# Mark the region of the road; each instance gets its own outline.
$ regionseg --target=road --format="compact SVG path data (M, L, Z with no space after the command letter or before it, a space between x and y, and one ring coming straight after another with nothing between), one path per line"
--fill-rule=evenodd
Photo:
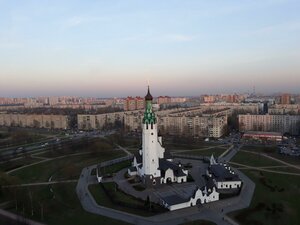
M16 147L12 147L3 149L0 149L0 157L1 157L0 161L2 161L10 159L14 159L18 157L22 156L25 154L41 152L51 149L51 147L55 145L59 148L60 148L59 144L68 144L72 142L75 143L82 140L82 138L86 138L90 139L100 137L105 137L105 136L113 133L114 132L107 133L85 132L84 133L80 133L69 135L58 140L57 141L57 137L41 141L36 142L29 145L26 144L22 146L20 150L20 146Z

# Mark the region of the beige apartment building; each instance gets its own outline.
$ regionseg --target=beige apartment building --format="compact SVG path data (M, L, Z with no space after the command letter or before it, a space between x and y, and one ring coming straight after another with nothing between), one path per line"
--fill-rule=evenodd
M83 130L88 130L103 129L113 127L118 123L123 125L124 115L125 112L116 112L114 113L109 113L93 115L92 114L78 115L77 114L78 129Z
M269 106L268 113L271 114L281 114L281 115L285 114L296 115L300 115L300 104L277 104L270 107Z
M211 115L193 116L189 116L167 115L169 116L160 117L159 119L160 129L162 133L173 135L193 136L196 137L211 137L218 138L222 136L226 133L227 127L227 115Z
M226 133L227 123L227 114L228 110L219 111L205 114L203 108L194 108L189 110L185 109L168 110L156 111L159 127L159 131L163 134L176 135L190 136L199 137L213 137L218 138L222 136ZM127 113L124 116L124 124L125 128L129 131L140 131L141 127L141 119L144 113L136 111L137 112Z
M13 127L28 127L37 128L58 129L68 129L69 127L69 120L68 116L64 115L48 115L28 114L0 114L0 126Z
M299 134L300 124L300 115L268 115L270 114L264 115L252 115L249 114L245 115L239 115L238 119L239 121L239 127L240 131L244 132L245 131L259 131L274 132L289 133L292 135L297 135Z

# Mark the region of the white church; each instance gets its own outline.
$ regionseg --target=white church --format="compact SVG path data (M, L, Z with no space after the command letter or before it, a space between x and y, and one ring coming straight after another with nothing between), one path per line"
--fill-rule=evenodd
M148 87L148 92L145 97L146 105L143 119L142 124L142 149L139 150L138 154L136 154L133 160L132 165L128 170L128 174L131 176L139 176L146 187L156 186L167 183L182 183L187 181L188 171L180 166L182 165L174 163L172 157L165 157L165 150L162 144L162 137L158 135L157 123L157 119L153 111L152 106L152 102L153 98Z

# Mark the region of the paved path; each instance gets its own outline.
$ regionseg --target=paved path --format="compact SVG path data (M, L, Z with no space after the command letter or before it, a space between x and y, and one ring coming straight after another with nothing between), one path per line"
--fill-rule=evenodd
M96 167L95 165L83 169L76 188L76 192L83 207L86 211L97 214L109 217L133 224L152 225L160 224L163 225L174 225L196 220L206 220L211 221L219 225L237 224L226 216L227 213L248 207L251 202L255 187L254 183L240 171L235 170L244 182L240 196L236 196L236 197L207 204L188 208L169 212L149 217L144 217L104 207L97 204L88 189L88 185L95 182L96 177L90 176L92 169ZM124 170L119 173L123 175Z
M129 156L134 155L132 153L125 148L119 145L117 145L118 148L122 150Z
M222 156L223 157L219 157L218 160L220 162L229 162L242 147L244 145L239 145L237 146L233 146L227 154Z

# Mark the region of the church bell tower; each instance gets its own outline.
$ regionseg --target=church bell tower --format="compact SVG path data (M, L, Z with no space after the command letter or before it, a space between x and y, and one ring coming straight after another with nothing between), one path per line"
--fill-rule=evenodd
M161 172L159 169L159 152L157 148L158 137L157 124L157 120L152 108L152 102L153 98L150 93L150 89L148 85L148 91L145 97L145 110L143 120L143 127L142 144L143 142L142 149L143 169L144 179L146 184L151 182L153 186L160 181L157 179L161 176Z

